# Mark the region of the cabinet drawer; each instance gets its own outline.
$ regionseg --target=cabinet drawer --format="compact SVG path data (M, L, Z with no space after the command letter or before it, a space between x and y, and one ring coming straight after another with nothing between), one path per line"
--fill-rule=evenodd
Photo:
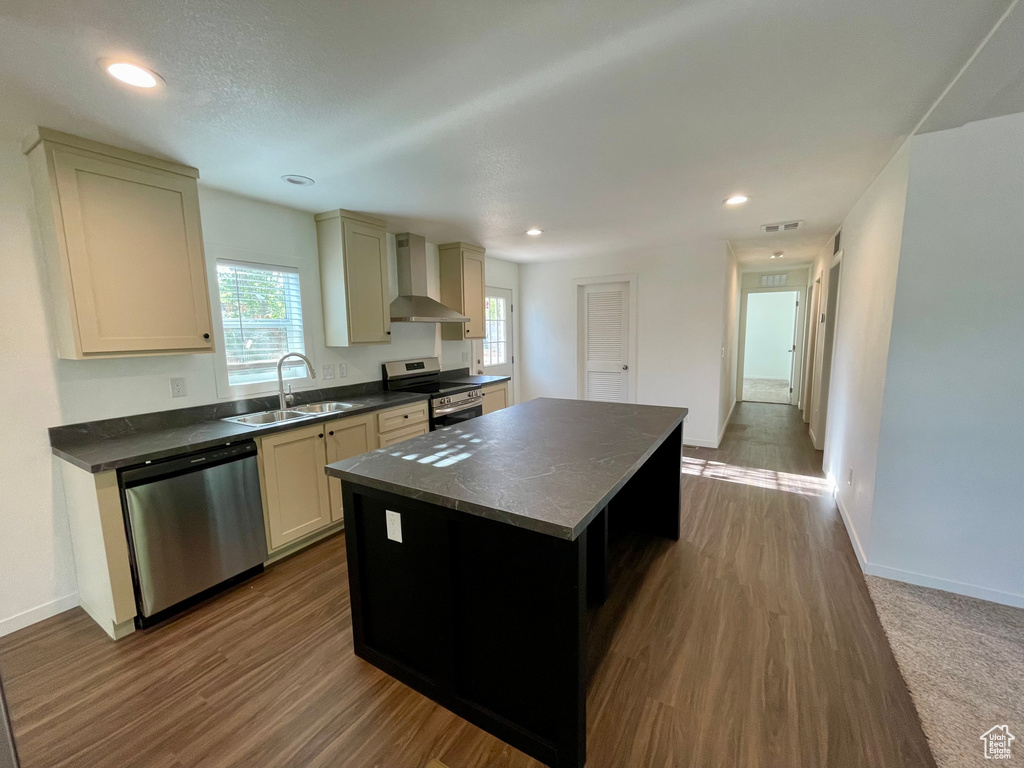
M379 436L379 448L385 448L411 438L427 434L429 431L429 425L425 422L404 429L394 430Z
M382 434L392 430L408 427L428 421L428 403L424 401L399 408L384 411L378 414L378 432Z

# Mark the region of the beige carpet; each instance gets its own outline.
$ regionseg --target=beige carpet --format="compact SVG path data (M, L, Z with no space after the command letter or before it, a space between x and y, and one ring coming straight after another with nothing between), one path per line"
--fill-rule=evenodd
M743 385L742 397L743 401L790 404L789 380L779 379L743 378Z
M909 687L939 768L965 768L969 766L1024 765L1024 610L867 575L868 587L904 678ZM1005 724L1016 739L1010 743L1013 758L998 761L984 758L984 742L979 738L992 727Z

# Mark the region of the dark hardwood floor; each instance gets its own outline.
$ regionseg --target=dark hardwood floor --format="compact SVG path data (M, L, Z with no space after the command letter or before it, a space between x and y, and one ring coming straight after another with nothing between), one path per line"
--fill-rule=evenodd
M591 680L588 690L588 768L669 767L934 766L916 712L883 634L840 517L821 476L821 454L813 450L795 407L740 403L720 450L686 449L682 533L679 543L625 537L616 548L609 601L591 617ZM538 764L353 656L344 542L339 535L268 569L265 574L166 626L113 643L77 608L0 640L0 663L24 768L146 766L150 768L221 767L422 766L437 757L451 768L532 768Z

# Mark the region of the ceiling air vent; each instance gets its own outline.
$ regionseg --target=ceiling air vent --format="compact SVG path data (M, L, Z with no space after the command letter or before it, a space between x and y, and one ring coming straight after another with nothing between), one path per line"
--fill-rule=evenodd
M787 232L797 230L802 225L802 221L793 221L789 222L778 223L763 225L761 228L763 232L768 233Z

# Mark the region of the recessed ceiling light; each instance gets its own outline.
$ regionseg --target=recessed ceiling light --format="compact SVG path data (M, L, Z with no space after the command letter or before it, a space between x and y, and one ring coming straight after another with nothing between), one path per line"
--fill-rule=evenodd
M735 195L728 198L723 202L727 205L739 205L745 203L749 200L748 196L740 194L741 195Z
M289 174L281 177L282 180L290 184L298 186L309 186L315 184L314 179L305 176Z
M770 257L771 259L782 258L784 254L782 251L777 251L779 252L774 252Z
M133 86L147 89L156 87L162 82L162 78L152 71L137 65L126 62L109 62L104 65L108 74L120 81Z
M532 236L537 236L541 235L543 231L540 229L532 228L528 230L527 229L526 234Z

